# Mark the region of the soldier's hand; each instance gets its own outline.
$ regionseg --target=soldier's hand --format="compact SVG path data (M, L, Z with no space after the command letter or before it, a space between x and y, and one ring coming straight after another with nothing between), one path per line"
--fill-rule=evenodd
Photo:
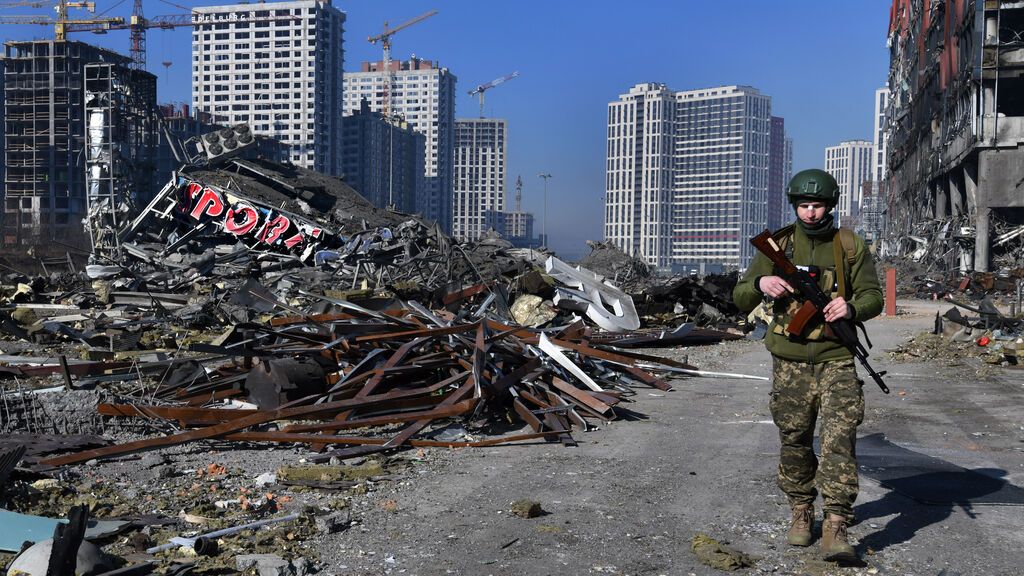
M833 322L842 319L852 317L848 303L841 297L837 297L831 301L824 307L823 312L824 317L827 322Z
M758 287L762 293L774 299L776 299L791 293L795 293L795 289L787 282L782 278L778 276L764 276L759 279Z

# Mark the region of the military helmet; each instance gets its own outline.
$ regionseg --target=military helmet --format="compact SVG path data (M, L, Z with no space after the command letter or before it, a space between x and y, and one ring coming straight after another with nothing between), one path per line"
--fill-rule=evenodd
M839 187L833 176L824 170L816 169L808 169L800 172L793 176L787 189L787 194L791 203L795 204L802 200L819 200L830 206L834 206L837 202L839 197Z

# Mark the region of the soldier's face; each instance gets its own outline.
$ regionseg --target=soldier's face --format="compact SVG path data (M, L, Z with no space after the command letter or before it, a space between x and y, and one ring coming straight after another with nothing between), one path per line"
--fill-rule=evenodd
M817 201L806 201L797 204L797 217L806 224L814 224L822 220L828 210L827 206L823 202Z

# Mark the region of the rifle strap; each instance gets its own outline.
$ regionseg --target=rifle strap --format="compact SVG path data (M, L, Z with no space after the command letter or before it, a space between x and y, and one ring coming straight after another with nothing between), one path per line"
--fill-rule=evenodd
M873 347L873 345L870 340L866 331L866 328L863 322L859 321L854 322L855 327L860 329L861 333L862 333L866 344L869 349Z
M786 256L786 258L792 261L794 248L792 240L794 232L795 224L790 224L780 229L773 233L773 238Z

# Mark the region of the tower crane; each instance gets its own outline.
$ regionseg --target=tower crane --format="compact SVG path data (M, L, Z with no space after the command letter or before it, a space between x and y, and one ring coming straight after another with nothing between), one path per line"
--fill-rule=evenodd
M95 3L91 1L81 1L59 0L54 7L57 13L56 19L36 16L14 16L0 17L0 24L27 24L54 25L55 39L66 40L66 34L73 32L84 32L105 33L109 30L130 30L130 47L131 67L138 69L146 69L146 30L151 28L168 29L185 26L198 26L215 23L213 21L199 20L194 13L157 16L146 19L143 14L143 0L134 0L133 12L130 21L126 22L123 18L117 17L90 19L72 19L68 17L68 8L86 9L91 13L95 11ZM230 19L231 23L262 22L280 20L297 20L299 16L289 15L240 17ZM0 2L0 7L9 6L27 6L38 7L54 4L50 2L24 2Z
M394 75L391 69L391 58L390 53L392 36L399 31L418 23L438 13L437 9L430 11L408 20L392 28L388 28L388 22L384 21L384 28L381 34L368 37L370 44L382 43L383 51L382 63L385 76L382 112L384 117L388 118L391 112L394 89Z
M468 92L470 96L479 94L480 112L480 118L484 118L484 106L485 92L490 89L509 80L513 79L519 76L519 72L517 71L510 74L481 85L479 85L474 89Z
M0 3L0 8L23 7L41 8L50 5L50 2L42 1L5 1Z
M54 7L56 12L56 17L49 18L37 16L10 16L0 17L0 24L32 24L54 26L55 40L64 41L68 32L88 31L102 33L116 25L124 25L124 19L119 17L83 19L68 18L68 8L75 8L84 9L91 13L95 12L95 3L91 1L81 1L59 0ZM37 2L26 2L22 3L13 3L8 5L28 5L36 7Z
M134 0L133 12L130 21L111 25L109 29L128 29L130 33L130 54L133 68L140 69L146 69L146 30L151 28L168 29L185 26L198 26L215 23L212 21L200 21L195 13L156 16L147 19L143 14L142 0ZM281 20L296 20L300 18L294 15L272 16L241 16L231 19L230 23L242 23L261 22Z

